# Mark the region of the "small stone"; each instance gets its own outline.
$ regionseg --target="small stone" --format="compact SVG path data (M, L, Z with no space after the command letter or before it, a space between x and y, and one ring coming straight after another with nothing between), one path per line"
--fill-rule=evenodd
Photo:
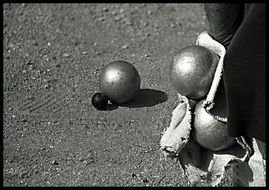
M144 178L143 181L144 183L148 183L149 182L147 178Z
M119 21L120 19L119 15L118 17L117 15L114 19L115 21Z
M148 25L148 23L146 22L142 25L145 27L149 26Z
M27 122L27 120L28 119L24 118L20 121L23 122Z
M108 8L106 7L104 7L103 10L103 12L108 12Z
M82 55L87 55L88 53L86 51L82 51Z
M26 73L27 72L24 68L24 70L22 70L22 73Z
M105 18L103 17L99 18L98 17L98 21L102 21L101 22L105 20Z
M48 89L49 87L48 83L47 85L46 83L44 86L45 89Z
M175 28L175 24L173 23L171 23L170 27L173 28Z
M144 56L147 58L150 56L147 54Z
M14 114L13 113L11 117L14 118L17 116Z
M33 70L33 65L30 65L29 68L29 70Z
M128 47L129 46L126 45L122 46L122 49L127 49Z
M63 53L63 57L67 58L71 56L67 53Z
M30 66L34 64L34 62L35 61L31 60L27 62L27 65L31 65Z
M85 165L89 164L88 163L85 159L82 163Z
M47 45L50 46L52 44L48 43Z

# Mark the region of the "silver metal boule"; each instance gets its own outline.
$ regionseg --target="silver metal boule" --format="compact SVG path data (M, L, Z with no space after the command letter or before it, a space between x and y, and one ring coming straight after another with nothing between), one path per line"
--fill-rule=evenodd
M198 100L204 98L207 94L211 86L219 58L216 54L212 52L208 49L202 46L192 45L182 49L174 56L169 68L169 75L172 85L177 92L182 95L193 100Z
M120 61L115 61L108 64L102 71L100 75L99 82L101 92L106 95L109 99L111 101L115 103L120 104L126 103L132 100L137 94L140 88L140 85L141 81L140 76L136 68L131 64L125 61L118 60Z
M235 139L234 138L229 136L228 133L228 128L227 124L221 121L219 121L207 112L202 106L204 100L200 100L196 105L194 115L194 127L192 131L192 135L196 142L202 146L203 147L210 150L217 151L225 149L231 146L235 143Z

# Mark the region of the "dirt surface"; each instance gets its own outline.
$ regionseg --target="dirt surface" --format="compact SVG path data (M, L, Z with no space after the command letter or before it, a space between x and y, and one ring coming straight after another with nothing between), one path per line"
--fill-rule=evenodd
M175 159L164 159L159 149L159 142L164 128L168 127L173 109L177 103L177 96L169 81L168 67L174 54L180 49L189 45L193 45L198 34L206 29L205 17L202 4L4 4L4 53L4 125L3 132L4 140L3 163L4 186L192 186L185 177L179 161ZM110 105L106 111L98 111L91 104L91 98L94 93L99 91L98 81L100 73L103 67L114 60L124 60L133 64L139 72L141 77L141 90L135 100L123 106Z

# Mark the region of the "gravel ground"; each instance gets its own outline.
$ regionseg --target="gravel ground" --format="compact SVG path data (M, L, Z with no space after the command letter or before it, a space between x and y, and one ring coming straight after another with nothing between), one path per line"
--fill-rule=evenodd
M3 4L4 21L3 29L4 37L3 46L4 64L3 68L4 90L3 166L4 186L192 186L185 177L179 161L175 159L164 159L159 149L159 142L164 128L169 125L172 111L177 103L177 96L169 81L168 66L174 54L180 49L189 45L193 45L198 34L207 28L202 4ZM141 90L135 100L122 106L110 105L107 111L98 111L91 104L91 97L94 93L99 91L98 81L99 75L104 66L115 60L124 60L133 64L139 72L141 77Z

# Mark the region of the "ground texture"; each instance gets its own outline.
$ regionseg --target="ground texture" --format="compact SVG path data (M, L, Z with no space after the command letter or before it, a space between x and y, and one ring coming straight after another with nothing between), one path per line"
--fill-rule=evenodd
M4 40L3 91L4 95L3 160L4 186L192 186L185 177L179 161L175 159L164 160L158 146L164 128L168 127L173 109L177 104L177 96L169 81L168 67L174 54L180 49L189 45L193 45L198 34L206 29L205 17L202 4L3 4L4 23L3 28ZM116 60L124 60L133 64L139 72L141 77L141 90L135 100L123 106L110 105L106 111L98 111L91 104L91 97L94 93L99 91L99 75L105 65Z

